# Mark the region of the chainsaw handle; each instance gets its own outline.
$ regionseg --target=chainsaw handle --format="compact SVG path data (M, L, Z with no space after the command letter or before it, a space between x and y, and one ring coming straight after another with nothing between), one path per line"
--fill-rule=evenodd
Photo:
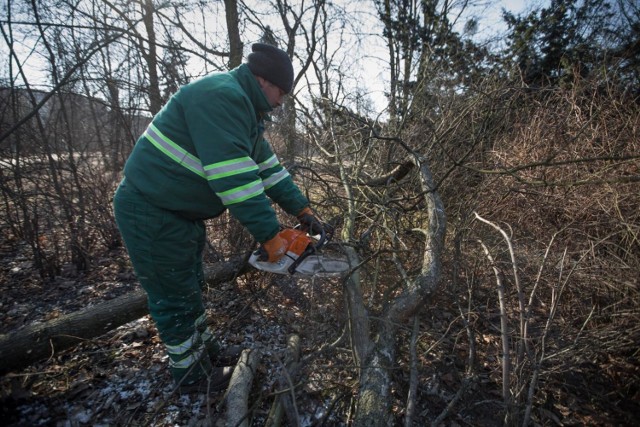
M326 232L323 227L321 227L321 231L319 234L319 238L316 244L313 245L313 249L316 250L322 248L327 242L327 236Z
M331 226L325 223L318 222L320 225L320 232L312 237L319 236L316 242L313 246L313 250L319 250L332 239L333 234L333 230ZM330 232L327 232L326 228L329 228ZM296 228L300 227L298 225Z
M267 262L268 260L268 253L265 248L261 245L254 251L254 255L258 256L257 260L261 262Z

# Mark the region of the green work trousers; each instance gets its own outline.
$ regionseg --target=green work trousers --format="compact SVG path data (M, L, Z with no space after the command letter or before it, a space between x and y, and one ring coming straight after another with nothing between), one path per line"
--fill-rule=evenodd
M148 295L149 310L169 355L171 372L176 382L182 384L191 384L205 378L212 368L210 360L219 351L219 347L207 325L202 296L203 279L202 256L206 240L204 222L187 219L173 212L159 208L147 202L142 194L125 179L120 184L114 197L114 208L115 218L139 282Z

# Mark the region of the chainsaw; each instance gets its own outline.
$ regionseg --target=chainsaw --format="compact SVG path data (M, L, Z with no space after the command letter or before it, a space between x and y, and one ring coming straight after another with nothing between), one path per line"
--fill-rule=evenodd
M298 274L306 276L340 276L349 271L350 266L347 260L338 259L324 255L321 250L332 239L333 231L326 232L324 228L331 229L327 227L322 227L322 231L318 234L312 236L300 228L285 228L279 232L278 236L284 240L287 248L284 256L278 262L268 262L268 256L266 250L261 247L254 251L250 257L249 262L255 268L264 271L279 274Z

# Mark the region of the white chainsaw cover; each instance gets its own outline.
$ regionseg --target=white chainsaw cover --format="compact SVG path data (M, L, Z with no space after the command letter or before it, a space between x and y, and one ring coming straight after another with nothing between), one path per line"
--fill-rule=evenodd
M345 260L328 258L322 255L310 255L303 260L296 268L295 273L307 276L339 276L349 271L349 263ZM278 261L273 263L266 261L258 261L259 255L253 252L248 262L254 267L263 271L279 274L289 274L288 270L294 261L293 257L288 254L283 257Z

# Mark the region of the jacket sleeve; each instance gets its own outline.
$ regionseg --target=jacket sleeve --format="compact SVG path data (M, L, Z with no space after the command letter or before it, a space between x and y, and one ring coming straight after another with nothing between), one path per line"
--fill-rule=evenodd
M196 94L188 106L184 106L184 116L198 156L202 163L207 181L215 194L234 217L238 219L259 242L265 242L277 234L280 228L276 215L266 195L258 164L252 158L252 142L257 136L257 122L253 108L245 97L230 89L215 92L216 102L211 102L211 93Z
M295 184L287 170L281 164L268 143L265 139L261 139L256 151L256 157L259 168L259 174L263 182L266 194L286 212L291 215L295 216L299 214L305 207L309 205L309 201Z

